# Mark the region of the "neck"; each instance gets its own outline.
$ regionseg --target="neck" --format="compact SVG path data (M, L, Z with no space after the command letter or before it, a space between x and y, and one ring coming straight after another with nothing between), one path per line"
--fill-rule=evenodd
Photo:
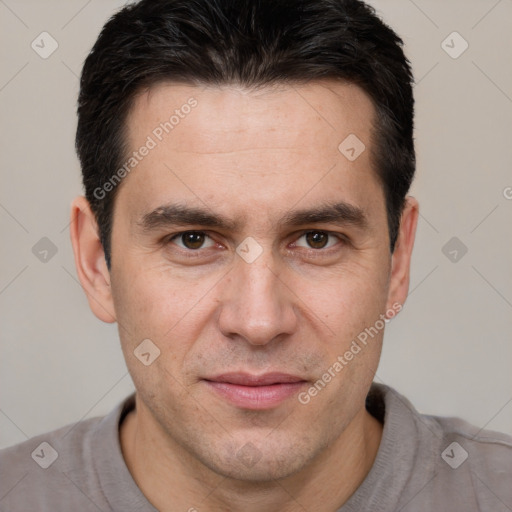
M279 480L267 482L249 482L226 478L210 470L181 446L169 439L163 430L156 428L154 420L137 396L136 409L127 415L120 428L120 440L124 459L133 478L147 499L161 512L172 512L197 509L203 512L224 511L239 512L254 512L264 510L268 512L291 512L307 510L319 510L318 503L322 504L322 511L333 512L343 505L361 484L371 468L377 453L382 434L382 425L363 408L354 418L337 440L297 473Z

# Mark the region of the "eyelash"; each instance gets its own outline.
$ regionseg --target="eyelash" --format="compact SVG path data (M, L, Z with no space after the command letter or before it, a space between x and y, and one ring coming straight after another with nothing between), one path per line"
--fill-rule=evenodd
M320 233L328 235L326 236L337 238L342 245L348 244L348 240L346 236L342 234L323 230L313 230L309 230L303 231L297 239L298 240L310 233ZM164 245L168 245L176 239L188 233L202 234L214 241L212 237L205 231L193 230L186 230L188 231L183 231L167 236L164 240ZM339 243L330 247L317 249L301 247L303 249L313 254L318 255L322 253L326 254L331 252L336 249ZM190 249L182 248L178 246L179 250L188 257L197 257L201 255L203 248L195 249ZM296 244L296 241L292 243Z

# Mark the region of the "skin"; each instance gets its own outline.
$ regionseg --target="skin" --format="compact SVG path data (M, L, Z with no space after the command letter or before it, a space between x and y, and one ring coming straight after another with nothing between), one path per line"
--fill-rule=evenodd
M337 510L361 484L373 464L382 434L382 425L365 410L365 400L379 362L383 329L305 406L295 394L276 406L254 411L234 405L213 391L203 379L234 370L257 375L275 371L296 375L307 381L301 391L308 390L348 348L357 335L395 305L404 303L409 285L409 271L418 215L418 201L408 196L394 253L390 254L384 194L371 162L373 104L358 86L328 80L299 86L284 85L252 91L237 87L210 88L166 83L138 94L127 121L129 146L137 150L157 126L192 96L198 103L122 182L115 202L112 239L112 268L107 270L94 216L84 197L75 198L72 208L72 240L78 274L95 316L106 322L117 322L124 356L136 388L136 408L121 425L120 438L125 461L138 486L157 510L257 511ZM142 229L142 218L163 204L174 203L197 207L239 223L227 229L200 225L161 225L151 230ZM287 226L280 219L293 210L308 209L343 200L365 212L366 226L326 221ZM337 148L351 132L364 142L366 150L352 163ZM142 340L150 338L161 355L147 367L133 353ZM248 236L255 239L263 252L249 264L235 250ZM180 238L169 236L189 230L202 231L207 235L199 249L187 247ZM310 230L314 230L327 247L311 246ZM256 462L239 455L250 452Z

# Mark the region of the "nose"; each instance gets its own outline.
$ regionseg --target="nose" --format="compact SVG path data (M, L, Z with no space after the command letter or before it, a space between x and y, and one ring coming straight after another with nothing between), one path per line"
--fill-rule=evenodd
M231 339L241 338L251 345L258 346L263 346L279 338L294 332L297 325L296 309L294 305L294 294L279 275L277 268L269 251L264 251L262 255L255 261L248 263L241 258L236 257L235 267L229 274L223 286L220 314L218 318L220 332Z

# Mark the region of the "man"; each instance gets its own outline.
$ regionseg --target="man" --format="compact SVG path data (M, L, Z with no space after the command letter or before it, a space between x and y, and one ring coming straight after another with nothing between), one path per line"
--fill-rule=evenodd
M124 8L106 24L84 66L81 81L76 142L86 194L73 202L71 232L77 272L94 314L103 322L117 322L124 356L137 391L104 418L91 419L32 439L2 452L1 510L229 511L511 511L512 437L474 427L461 420L420 415L406 399L389 387L372 383L379 360L385 325L400 311L408 293L410 263L418 215L418 202L407 194L414 172L412 75L399 38L364 3L353 0L146 0Z

